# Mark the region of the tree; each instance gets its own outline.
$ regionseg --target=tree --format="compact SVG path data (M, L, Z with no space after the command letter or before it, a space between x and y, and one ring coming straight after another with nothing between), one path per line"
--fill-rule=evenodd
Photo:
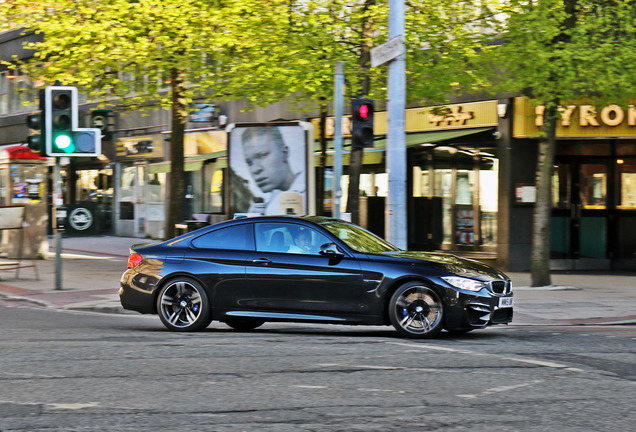
M627 104L627 99L635 96L636 30L634 23L636 4L630 0L511 0L503 11L507 19L501 21L502 28L491 59L501 73L492 79L498 89L524 94L535 105L545 105L543 126L539 139L536 178L537 197L534 212L531 270L532 286L551 285L549 264L550 247L551 182L556 140L556 127L562 106L589 97L597 106L612 103Z
M319 102L322 120L328 115L328 102L333 96L333 74L336 61L344 61L347 84L347 99L357 96L371 98L381 108L386 98L386 67L370 68L370 49L386 41L388 32L387 23L388 12L387 1L363 0L345 2L338 0L294 1L290 32L286 42L288 57L280 60L280 64L285 64L289 79L287 86L297 97L298 105L311 108L307 101ZM411 102L441 103L447 101L450 96L478 86L477 76L466 71L467 60L484 44L480 26L492 12L468 1L432 0L407 1L406 31L407 63L408 68L407 93ZM351 213L353 221L358 221L360 174L362 170L362 149L352 149L349 168L349 185L347 211ZM324 128L319 134L322 138L322 156L318 167L324 167L326 147ZM322 203L319 173L318 202Z
M16 60L12 66L19 66L44 87L54 83L77 86L95 101L113 103L119 101L121 110L143 107L170 108L172 113L170 158L172 163L168 197L168 214L166 220L166 237L174 236L175 224L183 220L185 193L183 146L189 103L197 96L210 95L218 99L238 98L245 95L264 103L272 101L272 82L267 82L274 68L265 67L255 71L249 84L233 72L260 49L258 59L263 57L261 48L277 38L286 19L287 1L283 0L111 0L106 2L95 0L8 0L0 4L0 16L14 27L45 35L42 41L28 44L27 48L34 50L34 57L23 62Z

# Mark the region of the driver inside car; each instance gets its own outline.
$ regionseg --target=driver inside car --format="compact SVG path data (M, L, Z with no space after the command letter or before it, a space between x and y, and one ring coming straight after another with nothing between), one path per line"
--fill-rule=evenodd
M307 229L301 229L297 234L294 239L294 244L292 244L288 250L289 253L293 253L308 254L312 253L311 250L311 232Z

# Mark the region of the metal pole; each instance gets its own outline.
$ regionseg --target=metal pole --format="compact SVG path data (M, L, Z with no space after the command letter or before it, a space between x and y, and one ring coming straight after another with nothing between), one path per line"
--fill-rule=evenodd
M389 190L385 208L385 229L388 240L401 249L407 249L406 184L406 168L405 121L405 53L390 62L388 70L388 118L387 151L387 167L389 182ZM389 7L389 39L399 36L403 36L405 31L404 6L404 0L390 0Z
M342 147L343 143L342 132L342 122L344 98L344 62L338 61L336 65L334 92L334 108L335 112L334 119L334 141L335 153L333 171L333 183L332 187L333 195L333 206L332 213L334 217L339 219L341 217L340 202L342 194L340 182L342 174Z
M55 160L52 207L52 226L56 252L55 259L55 290L62 290L62 262L61 253L62 247L61 232L58 226L58 200L61 201L62 197L61 177L60 172L61 167L60 162L60 158L56 156Z

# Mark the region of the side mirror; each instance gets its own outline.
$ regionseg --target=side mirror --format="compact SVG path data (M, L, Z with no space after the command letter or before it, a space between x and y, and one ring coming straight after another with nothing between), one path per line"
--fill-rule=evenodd
M320 246L319 253L324 256L335 257L343 257L345 253L341 252L335 243L327 243Z

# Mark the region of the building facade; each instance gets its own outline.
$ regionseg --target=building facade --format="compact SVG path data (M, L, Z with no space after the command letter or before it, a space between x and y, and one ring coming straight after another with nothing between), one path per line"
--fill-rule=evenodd
M433 107L413 107L406 109L408 248L449 251L490 262L507 271L529 270L538 136L542 120L541 107L535 108L524 98L508 97L499 99L474 100ZM553 269L636 268L636 112L633 106L593 107L583 101L563 108L557 136L557 150L552 184L553 200L551 247ZM170 111L160 110L144 115L139 111L114 113L85 103L81 126L104 128L103 156L64 161L65 206L83 205L93 211L98 224L92 232L126 236L163 238L169 174ZM201 100L195 105L187 126L185 145L188 217L214 222L230 218L226 124L241 122L265 122L280 119L313 121L318 141L321 133L316 113L297 114L284 103L248 112L244 101L221 102ZM375 112L374 147L365 149L360 185L362 226L384 236L384 201L388 192L388 175L385 163L386 112ZM26 115L35 108L36 93L29 78L16 71L0 69L0 146L23 145L27 138ZM28 57L21 47L24 40L37 36L8 32L0 34L0 58L9 59L13 53ZM330 212L333 156L328 149L325 160L325 209ZM342 192L347 192L347 150L346 145L343 164ZM326 139L333 138L333 119L327 119ZM347 144L348 116L344 116L343 127ZM5 205L10 205L12 199L5 189ZM315 163L322 160L317 149Z

